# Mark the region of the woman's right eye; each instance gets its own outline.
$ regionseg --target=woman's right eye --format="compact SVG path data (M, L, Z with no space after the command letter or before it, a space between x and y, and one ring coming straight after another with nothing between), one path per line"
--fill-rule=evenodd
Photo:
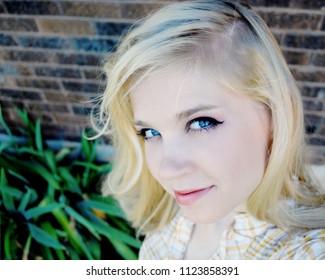
M160 136L160 134L157 130L151 129L142 129L137 133L140 137L141 135L145 141L150 140L159 136Z

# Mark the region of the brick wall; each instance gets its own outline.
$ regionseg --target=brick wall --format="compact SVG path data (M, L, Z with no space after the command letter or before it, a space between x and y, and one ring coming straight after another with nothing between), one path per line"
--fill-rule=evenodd
M6 119L13 128L20 126L14 107L25 107L35 117L41 118L45 137L53 139L78 140L83 128L90 127L88 117L91 105L90 100L101 92L104 83L101 66L107 53L111 52L115 42L126 27L135 20L169 1L139 0L80 0L60 1L0 1L0 100ZM247 0L264 18L279 42L294 75L298 80L303 98L307 121L306 126L313 163L325 164L325 0Z

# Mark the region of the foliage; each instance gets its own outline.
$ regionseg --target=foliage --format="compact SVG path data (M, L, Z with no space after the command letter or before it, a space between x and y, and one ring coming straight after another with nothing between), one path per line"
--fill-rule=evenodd
M79 152L71 148L63 148L56 152L50 149L42 137L40 121L32 122L26 111L17 110L25 126L21 131L25 136L26 141L19 141L13 135L3 118L0 106L0 124L11 140L0 144L0 259L136 259L140 243L134 236L134 232L126 221L123 214L116 201L110 197L101 197L99 190L99 185L101 177L111 170L111 163L96 163L96 151L97 141L89 141L82 137Z

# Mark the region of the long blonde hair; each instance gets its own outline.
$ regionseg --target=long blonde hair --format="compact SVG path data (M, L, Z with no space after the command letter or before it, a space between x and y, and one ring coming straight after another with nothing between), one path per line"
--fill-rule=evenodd
M283 227L325 227L324 194L313 185L306 167L303 110L299 91L275 40L265 23L254 11L232 0L218 1L201 0L176 3L166 6L136 24L121 41L115 53L109 57L105 65L107 77L107 86L101 100L100 118L103 125L99 134L109 133L116 152L114 167L103 186L103 195L112 195L118 199L128 218L134 226L144 232L152 231L162 227L172 218L177 209L174 199L168 195L150 173L145 162L143 140L137 136L133 124L133 116L130 95L132 89L145 77L151 73L179 65L187 65L193 68L208 69L217 81L268 106L272 119L272 134L267 167L262 180L247 201L248 211L259 219L266 220Z

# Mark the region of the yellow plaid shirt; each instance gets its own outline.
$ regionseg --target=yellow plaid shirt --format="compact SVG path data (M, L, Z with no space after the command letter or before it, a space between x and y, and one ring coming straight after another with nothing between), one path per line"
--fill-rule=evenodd
M288 232L281 229L272 224L262 221L256 219L248 213L240 213L235 215L235 222L223 233L219 248L211 257L212 260L232 260L249 259L253 260L270 259L303 259L307 260L316 259L325 259L325 229L303 229L292 232ZM184 217L180 210L169 224L157 232L148 234L145 239L140 250L139 259L171 259L176 260L183 259L193 229L194 223Z

